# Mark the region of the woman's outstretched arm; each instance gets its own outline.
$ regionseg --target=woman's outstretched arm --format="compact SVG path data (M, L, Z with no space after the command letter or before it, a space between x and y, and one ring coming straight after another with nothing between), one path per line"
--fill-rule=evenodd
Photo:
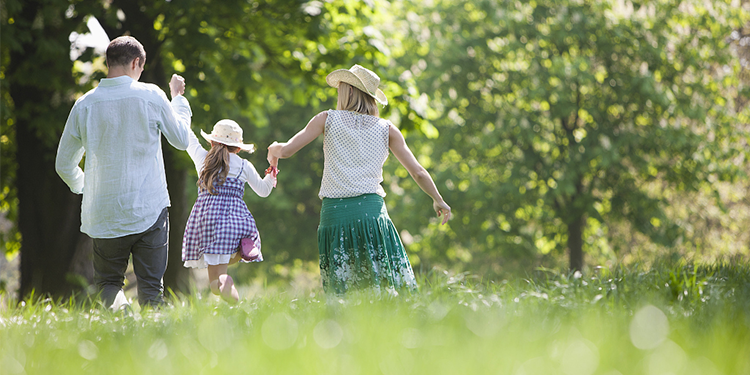
M279 143L275 142L268 147L268 160L271 165L275 165L275 162L280 158L284 159L290 157L302 148L311 142L324 132L326 119L327 119L327 112L322 112L312 118L305 127L291 138L285 143Z
M433 207L438 216L443 216L441 224L445 224L449 219L451 215L451 208L445 203L429 173L426 170L417 160L407 145L403 136L399 130L391 123L389 130L389 147L398 160L405 168L421 189L433 199Z

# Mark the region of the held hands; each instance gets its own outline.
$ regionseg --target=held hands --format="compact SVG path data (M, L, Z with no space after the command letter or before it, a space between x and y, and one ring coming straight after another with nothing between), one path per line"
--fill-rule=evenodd
M266 175L271 174L273 179L273 187L276 187L277 181L277 175L279 171L277 167L274 165L270 165L265 171Z
M267 159L271 167L277 167L278 163L279 157L274 155L271 148L279 143L275 142L270 146L269 146L267 154Z
M180 95L183 95L185 90L185 80L183 77L173 73L169 84L170 88L171 96L173 98Z
M283 144L277 143L279 142L274 141L268 148L267 160L271 166L275 166L278 164L278 160L281 155L282 147L283 149Z
M274 182L273 186L276 187L277 182L276 177L279 171L278 168L278 162L279 158L272 153L271 147L279 144L277 142L273 142L273 143L268 149L267 159L270 165L266 170L266 175L270 174L274 177Z
M450 218L451 214L451 209L444 201L440 201L434 200L433 203L433 208L437 214L438 217L443 216L441 225L445 225Z

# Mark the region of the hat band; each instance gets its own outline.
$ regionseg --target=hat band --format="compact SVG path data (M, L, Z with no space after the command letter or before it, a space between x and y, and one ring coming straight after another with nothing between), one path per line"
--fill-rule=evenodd
M219 135L211 134L211 137L216 138L224 138L230 141L241 143L241 139L231 137L230 135Z

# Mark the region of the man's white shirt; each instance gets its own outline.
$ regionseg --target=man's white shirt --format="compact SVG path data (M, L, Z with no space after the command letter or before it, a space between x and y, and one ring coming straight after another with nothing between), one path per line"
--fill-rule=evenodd
M143 232L154 224L162 210L170 205L163 162L161 135L176 149L185 150L189 143L190 124L192 113L187 99L182 96L175 96L170 103L165 94L158 86L137 81L128 76L101 79L98 87L88 92L76 101L67 120L60 142L56 159L56 171L74 193L83 194L81 231L93 238L113 238ZM85 153L85 162L83 170L78 166Z

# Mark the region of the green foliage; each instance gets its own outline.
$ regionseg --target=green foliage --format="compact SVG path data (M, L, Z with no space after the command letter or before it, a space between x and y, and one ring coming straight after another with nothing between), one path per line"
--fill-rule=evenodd
M157 311L137 310L131 313L114 313L72 300L30 300L0 312L0 366L6 373L154 373L171 374L204 372L223 373L247 370L254 373L280 373L321 372L334 374L375 373L483 374L490 373L561 374L743 374L750 371L750 348L746 339L750 333L750 270L747 263L677 264L666 262L652 268L601 268L591 277L540 270L526 279L496 283L479 282L465 274L432 273L422 280L421 292L411 295L360 293L341 298L321 296L319 289L298 293L261 293L234 306L199 296L175 298L172 306Z
M70 55L70 42L67 35L73 32L83 32L86 26L81 15L71 10L71 4L79 3L66 1L48 2L8 0L1 7L0 28L0 118L0 247L3 254L10 257L17 255L20 248L21 234L16 226L19 219L17 180L18 169L16 136L18 124L24 124L35 133L39 141L36 147L42 152L55 149L69 109L73 102L75 92L91 88L91 83L76 86L74 81L83 75L73 69L74 63L65 57ZM87 4L79 4L78 9L86 15L93 9ZM15 87L16 97L11 96L11 87ZM46 155L51 160L55 155ZM29 96L34 96L32 100L27 100Z
M494 0L473 2L441 1L413 16L413 39L420 38L419 30L432 31L424 43L413 46L425 57L409 55L401 59L438 113L431 119L441 134L435 141L416 138L414 144L433 165L434 172L456 214L449 231L439 231L422 217L425 200L417 199L401 211L409 214L409 231L417 231L423 241L409 249L437 260L446 253L448 262L474 261L496 271L505 268L495 260L499 250L511 268L517 264L513 259L559 254L569 246L571 227L582 221L585 225L582 241L585 252L615 254L628 251L624 248L607 248L607 228L624 221L659 245L670 246L683 235L681 228L665 214L662 190L693 191L719 180L733 180L741 171L731 160L742 153L743 129L736 126L732 105L721 96L737 86L739 65L727 45L728 35L748 21L748 13L726 1L715 2L707 9L702 2L640 2L633 9L616 2L566 1L534 1L524 3Z
M15 120L11 115L9 110L12 106L12 99L8 91L9 87L9 81L6 77L7 68L10 62L9 57L10 47L12 40L8 34L8 25L12 25L15 21L11 18L6 18L4 12L0 18L0 26L2 30L0 34L0 169L0 241L2 245L2 254L8 256L16 256L20 247L20 234L15 224L18 216L18 203L14 184L17 166L15 159L15 131L14 126ZM19 6L19 2L9 1L4 4L6 13L8 8L13 9Z
M12 105L12 99L8 92L9 86L6 77L7 66L9 65L9 39L6 29L8 24L15 22L3 16L0 20L0 26L3 31L0 35L0 79L0 187L0 223L0 242L4 244L2 254L16 255L20 244L18 240L20 236L14 224L17 220L17 197L13 188L16 172L14 134L14 120L9 113L9 109ZM4 6L13 8L18 5L11 2Z

